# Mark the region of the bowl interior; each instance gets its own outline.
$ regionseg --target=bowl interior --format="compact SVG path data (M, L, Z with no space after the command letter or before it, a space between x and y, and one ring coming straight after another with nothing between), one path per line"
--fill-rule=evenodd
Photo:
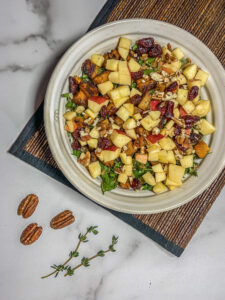
M153 213L163 211L177 207L191 200L201 192L209 185L219 172L224 164L224 154L221 153L221 146L224 150L224 143L222 143L222 129L224 126L223 114L225 110L222 104L222 86L218 80L218 73L223 71L220 64L210 50L198 40L188 33L172 25L157 21L147 20L129 20L111 23L101 27L89 33L71 47L65 54L57 66L51 78L46 96L45 109L45 118L46 132L51 150L60 168L69 181L83 193L100 204L116 210L132 213ZM100 187L100 180L93 180L85 168L76 161L76 157L71 155L72 149L64 127L63 113L65 112L65 99L61 98L61 93L68 93L68 75L81 74L81 66L84 60L88 58L94 53L104 53L116 47L118 39L121 35L128 37L134 42L138 39L149 36L154 37L157 42L164 45L170 42L173 47L181 47L187 57L188 57L201 68L209 72L210 76L206 86L201 89L201 99L208 99L211 101L212 109L208 117L209 121L215 124L217 131L211 136L206 136L205 141L210 144L212 153L205 158L202 162L198 172L198 177L190 177L186 179L184 185L176 190L157 195L149 191L141 191L125 190L118 188L112 191L102 195Z

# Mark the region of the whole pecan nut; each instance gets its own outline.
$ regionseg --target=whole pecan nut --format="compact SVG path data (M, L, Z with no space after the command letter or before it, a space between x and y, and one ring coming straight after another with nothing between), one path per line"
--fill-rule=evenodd
M57 215L51 220L50 224L51 228L56 229L60 229L65 227L71 224L75 221L75 219L71 211L69 210L65 210Z
M21 235L20 239L21 243L25 245L29 245L35 242L39 238L42 233L42 227L38 227L37 223L33 223L29 225L24 229L24 230Z
M18 212L17 210L18 215L22 215L24 217L22 218L27 218L31 216L34 212L37 206L39 201L38 196L37 196L33 194L28 194L25 199L21 201L21 202L18 208Z

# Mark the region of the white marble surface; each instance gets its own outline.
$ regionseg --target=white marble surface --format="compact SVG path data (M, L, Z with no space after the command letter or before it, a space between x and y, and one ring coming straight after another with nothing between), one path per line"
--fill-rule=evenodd
M49 300L92 300L177 299L222 300L225 296L225 225L224 221L225 209L225 189L220 195L182 256L178 258L168 253L152 241L102 209L75 192L7 153L8 149L24 126L26 122L36 109L43 97L47 80L57 58L71 43L84 33L106 0L19 0L0 0L0 87L1 92L0 113L1 140L0 155L0 186L1 190L0 213L0 296L0 300L34 300L38 299ZM62 262L72 248L79 232L85 230L87 225L98 224L100 233L97 237L91 237L91 241L82 248L83 255L89 255L109 244L112 234L119 234L118 252L92 262L88 269L79 269L74 277L41 280L40 276L48 272L51 264ZM40 203L34 215L26 221L16 215L17 204L29 192L39 194ZM37 222L43 226L44 232L39 241L28 247L21 245L18 239L22 230L29 222ZM75 224L59 231L52 231L48 225L50 218L63 209L71 209L77 218Z

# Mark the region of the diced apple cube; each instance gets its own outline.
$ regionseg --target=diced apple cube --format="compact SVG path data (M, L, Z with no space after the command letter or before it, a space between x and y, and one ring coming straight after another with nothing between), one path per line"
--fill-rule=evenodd
M119 156L121 149L119 148L114 148L115 146L110 147L113 149L109 150L104 150L101 152L102 156L102 160L105 162L111 161L117 159Z
M184 56L184 54L181 48L177 48L172 51L172 55L174 56L179 60L183 58Z
M119 61L118 66L118 70L120 74L129 75L130 75L130 73L128 67L127 61Z
M161 182L157 183L153 188L153 191L157 194L159 194L165 192L167 189L165 185Z
M166 46L163 46L162 49L162 59L165 60L165 55L167 54L171 56L172 53L171 52Z
M173 127L174 123L173 119L172 121L171 119L170 121L166 123L165 128L169 130Z
M125 173L120 173L118 177L118 182L122 183L126 183L127 179L128 179L128 175Z
M125 131L127 135L131 138L135 140L137 139L137 137L136 133L134 129L126 129Z
M132 176L133 174L133 165L131 164L129 165L125 165L123 168L125 174L127 174L127 176Z
M94 112L90 109L88 109L90 108L86 109L85 113L90 117L94 119L97 117L98 113L99 112Z
M173 185L171 186L176 186L177 187L182 185L182 181L178 182L175 182L171 180L167 177L167 178L165 182L166 185L168 186Z
M167 157L168 163L172 164L176 164L176 161L175 156L172 150L169 150L167 153Z
M119 90L120 98L130 96L130 90L129 86L121 86L117 88L118 92Z
M160 146L156 144L153 145L152 144L148 150L148 160L151 161L158 161L159 157Z
M154 186L156 183L154 176L149 172L145 173L142 177L147 184Z
M95 126L90 132L91 133L89 133L92 138L98 139L100 136L99 132Z
M119 84L124 85L131 85L131 76L126 74L120 74L119 72Z
M176 100L180 103L178 104L184 105L187 100L188 96L188 90L182 89L179 88L177 94L177 98Z
M131 40L127 38L123 37L120 37L119 44L118 45L118 49L120 47L125 49L129 49L131 44Z
M108 59L106 62L106 69L112 71L116 71L118 70L119 60L113 59Z
M85 107L81 105L76 108L76 113L79 113L80 114L85 111Z
M93 138L89 140L88 139L87 143L90 148L97 148L98 142L98 140Z
M64 112L63 117L68 121L69 121L73 120L76 116L76 112L69 111L65 113Z
M114 99L113 102L116 108L118 108L123 104L130 98L128 97L122 97L124 98Z
M188 89L191 89L191 87L196 86L200 88L201 86L201 80L194 78L196 79L192 79L187 81Z
M120 108L116 113L117 116L121 118L124 122L129 118L129 111L123 106L120 107ZM128 127L127 129L129 129Z
M140 109L145 110L149 109L151 97L149 92L146 92L143 96L141 100L141 101L138 106Z
M101 109L101 107L108 104L109 100L107 98L101 97L90 97L88 100L88 108L95 113L98 113Z
M166 178L166 174L163 172L157 172L156 174L155 172L155 177L156 183L164 181Z
M136 153L135 156L135 160L143 164L146 164L147 162L147 158L148 158L147 154Z
M127 164L126 163L127 156L126 153L120 153L120 158L123 164Z
M104 57L102 55L98 54L93 54L91 57L91 62L95 64L99 67L101 67L103 65L104 61Z
M178 119L179 119L180 113L179 114L179 109L177 108L175 108L173 112L174 113L174 117Z
M169 190L172 191L178 188L176 187L178 186L169 185L168 186Z
M140 113L136 113L138 114L134 114L133 118L137 121L141 119L142 119L142 117Z
M131 58L128 63L129 70L132 72L137 72L139 71L141 67L139 63L135 60L132 58Z
M162 149L167 150L174 150L172 149L176 148L176 146L172 139L168 137L165 137L159 141L159 145L160 145Z
M83 146L87 145L87 142L85 141L79 140L80 145Z
M159 111L151 111L149 114L152 119L155 120L159 119L161 112Z
M197 116L202 117L206 116L209 112L211 107L210 106L210 101L208 100L201 100L197 102L195 108L192 112L192 115L196 115Z
M168 163L168 154L166 150L160 150L158 154L158 161L162 163Z
M133 115L134 111L134 104L130 103L126 103L123 105L129 112L131 117Z
M113 100L121 98L120 93L118 89L119 88L116 88L112 90L108 93L111 99Z
M183 106L184 110L189 114L190 114L195 110L195 106L192 101L187 101Z
M106 95L107 93L113 89L113 85L111 81L107 81L103 83L97 85L99 90L102 95Z
M155 173L158 172L164 172L163 167L162 169L162 165L163 164L159 163L157 164L153 166L152 165L152 169Z
M128 118L130 119L127 119L123 125L123 128L127 130L136 128L137 126L136 121L132 118Z
M162 69L168 73L171 74L175 73L180 70L181 65L180 61L175 62L177 61L170 63L166 63L162 65Z
M193 155L187 155L185 156L181 159L180 160L181 166L185 168L188 168L193 167Z
M113 123L112 125L112 129L120 129L120 126L116 125L118 124Z
M94 177L94 179L101 175L101 167L99 161L95 161L95 162L90 163L88 167L90 173L93 179Z
M208 79L209 75L210 74L206 72L200 69L199 69L195 77L195 79L199 79L201 82L201 87L202 85L203 87Z
M176 183L180 183L181 182L185 172L185 168L184 167L172 164L169 164L168 173L168 178L172 181Z
M158 125L160 121L160 119L156 120L153 120L149 115L147 116L140 121L141 125L147 130L149 131L154 127Z
M130 95L130 97L134 97L132 96L139 94L137 95L142 95L142 93L138 90L136 88L132 88Z
M113 83L120 84L119 72L115 72L117 71L113 72L110 72L109 76L108 77L109 81L111 81Z
M64 129L68 132L72 133L76 130L77 126L77 125L73 120L70 120L66 121L66 123Z
M130 142L132 140L124 133L123 133L119 130L114 130L111 136L111 139L114 145L120 148L121 148Z
M129 50L124 48L119 47L118 50L119 53L121 57L122 57L125 61L129 53Z
M177 79L179 85L182 85L187 83L186 77L182 74L180 74Z
M190 66L186 67L183 71L184 76L189 80L190 80L194 78L197 72L197 65L195 64L191 64Z
M198 128L199 126L199 132L204 135L212 134L212 133L216 131L216 127L214 127L211 123L204 119L200 120L199 124Z

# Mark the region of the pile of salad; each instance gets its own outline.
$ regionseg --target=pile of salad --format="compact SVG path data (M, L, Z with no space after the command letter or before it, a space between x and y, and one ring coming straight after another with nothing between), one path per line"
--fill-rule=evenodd
M178 188L188 174L196 176L199 163L210 151L209 146L203 140L205 135L211 134L217 129L205 118L210 110L210 100L201 99L200 89L207 81L209 74L200 68L188 58L186 58L181 48L173 49L170 44L162 47L151 37L138 40L132 45L131 39L120 37L117 47L107 54L94 54L82 64L82 76L69 76L69 93L61 95L65 100L66 111L63 115L65 119L65 127L73 150L72 154L77 156L78 162L87 168L93 179L100 177L102 192L113 190L118 186L124 189L143 190L150 190L157 194Z

